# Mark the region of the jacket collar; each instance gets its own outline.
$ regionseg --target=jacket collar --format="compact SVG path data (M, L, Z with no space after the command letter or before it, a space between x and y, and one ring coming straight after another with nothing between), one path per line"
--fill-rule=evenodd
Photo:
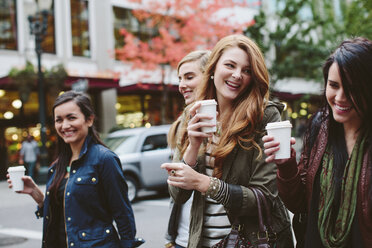
M87 152L89 147L93 141L92 136L88 134L84 142L80 152L79 158L78 160L82 158Z
M93 142L94 142L92 136L88 134L87 137L86 137L81 150L79 156L78 160L80 160L88 151L88 149ZM49 173L53 173L54 170L56 166L56 163L58 159L56 159L49 168L48 171Z
M224 161L222 175L221 179L224 181L226 180L228 175L230 174L230 170L233 164L233 162L235 159L236 153L237 155L238 147L239 145L237 144L230 153L225 159Z

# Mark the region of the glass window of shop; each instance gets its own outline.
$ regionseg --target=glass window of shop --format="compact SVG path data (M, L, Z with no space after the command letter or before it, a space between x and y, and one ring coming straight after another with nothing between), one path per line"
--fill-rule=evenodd
M91 57L90 47L89 24L89 0L70 0L71 18L72 43L72 48L74 56Z
M117 102L116 106L117 114L116 120L117 128L131 128L143 126L162 125L161 115L162 101L162 95L160 91L156 93L137 95L119 95L117 98ZM166 123L172 123L179 115L182 111L183 107L183 99L178 95L174 94L169 94L167 103L165 107L166 119Z
M0 89L0 120L7 120L18 119L22 121L25 125L28 121L33 122L38 115L39 108L38 105L38 97L36 92L30 92L27 102L22 103L20 100L18 91L11 91Z
M34 137L36 141L40 143L40 127L38 115L39 109L38 100L38 96L36 92L31 92L28 98L27 102L22 103L19 98L19 92L15 91L0 89L0 146L6 146L6 164L9 166L17 164L19 156L20 145L29 132ZM47 145L48 148L53 147L55 142L55 135L51 135L51 130L47 127L47 134L48 138ZM51 155L49 159L53 159Z
M46 34L45 35L42 42L42 49L44 53L49 53L54 54L56 53L55 34L55 25L54 4L54 0L52 2L52 3L51 7L49 11L47 26Z
M17 33L17 25L16 4L16 0L0 0L0 49L15 50L19 49L18 48Z
M115 48L121 48L124 44L124 38L120 31L123 27L129 32L133 34L142 41L147 41L153 37L159 35L158 28L156 27L151 27L148 23L150 20L139 21L133 13L133 10L125 8L115 7L114 5L113 9L114 23L113 22L115 41Z

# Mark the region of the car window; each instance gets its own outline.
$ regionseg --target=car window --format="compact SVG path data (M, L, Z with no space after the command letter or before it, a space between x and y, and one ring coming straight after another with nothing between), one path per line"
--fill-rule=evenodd
M141 150L144 151L149 151L153 150L166 149L167 147L167 139L166 134L158 134L160 135L155 135L149 136L146 138L144 142Z
M138 139L138 136L134 135L130 135L132 136L111 137L105 139L104 142L110 149L119 155L120 154L127 154L135 152L136 143Z

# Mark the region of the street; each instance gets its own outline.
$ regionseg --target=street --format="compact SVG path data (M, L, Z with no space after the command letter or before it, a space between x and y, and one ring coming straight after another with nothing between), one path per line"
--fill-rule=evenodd
M6 181L0 181L0 195L2 200L0 203L0 247L8 248L40 248L42 235L42 219L36 219L34 213L36 209L36 205L29 195L18 194L8 189ZM140 247L146 248L163 247L165 242L164 237L169 215L169 197L166 195L157 195L156 192L145 191L139 193L139 200L132 204L135 216L137 231L137 237L143 237L147 242Z
M0 247L9 248L40 248L42 235L42 219L37 219L34 213L36 209L36 205L32 198L27 195L19 194L15 193L8 188L6 181L0 181L0 199L3 199L0 203ZM164 247L165 240L164 237L170 212L169 205L169 196L164 194L160 195L152 191L140 191L136 202L132 204L136 221L137 233L137 237L143 237L147 242L140 248L156 248ZM300 138L296 138L296 143L294 146L297 152L297 159L299 158L302 141ZM42 186L42 190L45 190L45 186Z

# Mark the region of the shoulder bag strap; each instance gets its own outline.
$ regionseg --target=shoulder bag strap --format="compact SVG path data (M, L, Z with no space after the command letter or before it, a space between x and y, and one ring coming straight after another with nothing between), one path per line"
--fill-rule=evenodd
M263 208L264 206L266 218L268 216L267 203L265 198L263 194L259 189L252 187L250 188L255 196L257 201L258 217L259 225L259 229L257 235L257 248L270 248L269 243L269 237L267 227L267 225L265 225L264 215L262 211L262 206Z

